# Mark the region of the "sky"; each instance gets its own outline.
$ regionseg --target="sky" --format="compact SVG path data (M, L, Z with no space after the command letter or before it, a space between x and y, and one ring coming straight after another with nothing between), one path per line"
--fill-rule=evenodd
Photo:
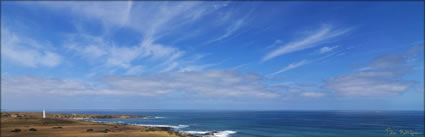
M6 110L111 109L191 109L214 110L424 110L424 2L295 2L243 2L221 1L212 2L200 1L166 2L141 1L87 2L67 1L21 2L6 1L1 3L1 107Z

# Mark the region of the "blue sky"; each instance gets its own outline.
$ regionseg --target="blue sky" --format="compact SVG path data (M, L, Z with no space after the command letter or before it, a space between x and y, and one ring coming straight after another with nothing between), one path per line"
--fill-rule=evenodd
M424 2L208 2L195 1L175 2L50 2L2 2L1 38L2 86L2 109L203 109L260 110L424 110Z

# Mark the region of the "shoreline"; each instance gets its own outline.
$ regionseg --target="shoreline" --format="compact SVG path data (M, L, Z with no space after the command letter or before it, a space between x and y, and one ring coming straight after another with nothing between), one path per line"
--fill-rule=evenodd
M189 137L227 137L231 134L233 134L237 132L237 131L228 130L218 131L189 131L177 130L183 128L188 127L188 125L179 125L175 126L171 125L158 125L152 124L154 125L146 124L137 124L123 123L119 121L113 122L98 121L93 119L80 119L78 120L85 121L98 123L111 124L117 124L134 126L138 126L150 128L157 130L160 130L170 132L174 132L185 135ZM154 117L148 117L151 118L156 118Z
M147 137L151 136L166 137L201 137L199 136L176 131L171 127L156 127L137 125L122 123L112 123L88 121L84 119L117 119L140 118L151 118L147 116L121 115L106 115L84 114L68 114L50 113L46 114L46 118L42 119L42 112L1 112L1 136L21 136L30 137L53 136L57 137L64 136L82 136L80 137L89 136L138 136Z
M166 125L154 125L136 124L132 124L116 122L112 122L94 121L90 121L86 119L74 119L77 120L87 122L97 123L106 124L114 124L126 126L132 126L148 128L147 130L156 131L154 130L170 132L174 133L181 134L186 137L203 137L201 136L200 136L188 133L183 133L176 130L174 129L178 129L178 125L177 127Z

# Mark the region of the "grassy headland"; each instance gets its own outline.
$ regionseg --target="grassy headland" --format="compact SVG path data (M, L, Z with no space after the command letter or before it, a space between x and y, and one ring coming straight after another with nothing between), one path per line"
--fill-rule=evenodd
M149 137L193 137L195 136L175 132L168 128L161 128L138 126L118 124L116 123L100 123L77 120L78 119L86 119L131 118L146 118L143 116L119 115L100 115L78 114L60 114L48 113L45 119L42 118L42 113L38 112L1 112L1 136L4 137L78 137Z

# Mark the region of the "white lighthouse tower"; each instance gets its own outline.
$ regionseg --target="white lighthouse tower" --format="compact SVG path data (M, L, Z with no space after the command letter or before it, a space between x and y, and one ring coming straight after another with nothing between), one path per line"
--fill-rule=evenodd
M43 119L46 118L45 111L45 109L43 109Z

